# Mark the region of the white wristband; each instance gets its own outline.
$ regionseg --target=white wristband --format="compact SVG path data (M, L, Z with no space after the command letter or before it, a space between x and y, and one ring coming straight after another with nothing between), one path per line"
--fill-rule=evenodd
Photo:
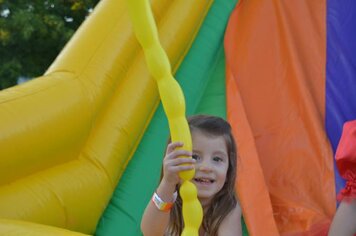
M173 195L173 201L171 202L164 202L159 196L156 192L153 195L152 200L155 205L158 209L158 210L167 212L173 207L175 200L176 202L177 195L177 191L175 191Z

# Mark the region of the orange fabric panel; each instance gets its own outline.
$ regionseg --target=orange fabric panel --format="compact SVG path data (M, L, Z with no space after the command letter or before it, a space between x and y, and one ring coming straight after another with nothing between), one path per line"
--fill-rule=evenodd
M325 30L326 4L325 0L310 1L306 0L273 1L269 0L242 0L236 7L230 19L225 38L227 74L228 119L232 124L238 144L241 163L238 167L237 187L248 229L251 235L267 235L256 233L272 229L273 222L268 219L264 222L258 217L263 207L266 214L271 204L275 221L281 235L292 235L309 232L316 233L328 224L335 210L335 196L332 151L324 129L325 99L325 62L326 34ZM246 166L245 165L259 165L263 172L264 181L259 180L258 166ZM263 201L256 203L257 196L250 195L260 193ZM264 194L266 188L270 194L270 204ZM237 95L241 103L233 101ZM253 189L261 189L252 191L248 189L248 185ZM256 155L258 160L251 160ZM241 183L249 179L248 183Z
M237 166L238 170L237 175L236 187L238 196L243 213L245 222L250 235L258 235L271 236L278 235L278 231L273 217L273 213L268 193L255 144L255 141L241 100L241 96L237 87L236 82L227 67L227 79L226 83L227 95L227 102L228 108L232 107L235 109L228 109L227 113L227 117L231 124L233 129L233 133L237 143L239 155Z

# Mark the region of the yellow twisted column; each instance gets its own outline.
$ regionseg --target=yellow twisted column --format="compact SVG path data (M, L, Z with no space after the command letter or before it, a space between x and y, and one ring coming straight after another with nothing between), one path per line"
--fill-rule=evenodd
M185 102L183 93L179 85L173 77L171 73L171 67L167 55L160 44L157 30L151 9L148 0L127 0L128 7L136 36L138 40L143 48L149 71L155 79L157 83L160 96L169 124L172 141L182 141L184 144L183 149L190 151L192 150L192 144L190 130L185 115ZM183 182L180 188L180 193L183 203L183 218L185 226L181 236L198 236L199 229L202 221L203 213L201 205L197 197L197 190L194 184L189 181L194 177L195 169L188 171L184 171L179 174Z

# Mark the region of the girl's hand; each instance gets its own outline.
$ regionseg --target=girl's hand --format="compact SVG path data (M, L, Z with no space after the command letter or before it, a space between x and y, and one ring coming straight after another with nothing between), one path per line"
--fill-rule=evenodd
M179 150L176 148L184 146L182 142L173 142L168 145L165 157L163 161L163 180L167 183L173 186L176 186L179 182L179 177L178 172L183 171L194 169L194 167L195 159L189 158L187 158L192 156L192 153L188 151L180 149ZM187 165L182 165L182 164L186 164Z

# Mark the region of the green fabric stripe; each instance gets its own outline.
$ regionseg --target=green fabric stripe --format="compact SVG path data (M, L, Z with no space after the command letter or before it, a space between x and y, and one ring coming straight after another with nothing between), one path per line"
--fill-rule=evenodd
M217 54L216 66L215 66L213 71L210 74L209 82L206 87L201 100L195 112L197 114L209 114L218 116L226 118L226 110L225 75L225 57L223 45L222 44Z
M114 235L129 236L142 235L140 231L140 223L143 211L151 197L154 190L157 186L160 174L163 156L169 131L168 128L168 123L161 105L160 105L144 135L142 140L133 157L127 167L112 198L99 223L97 228L96 235L101 236L109 236ZM185 95L187 108L187 115L198 113L205 113L226 116L225 99L225 77L223 47L223 40L225 28L230 14L236 4L237 0L216 0L212 6L191 49L185 58L175 76L182 88ZM220 94L214 97L216 93Z

